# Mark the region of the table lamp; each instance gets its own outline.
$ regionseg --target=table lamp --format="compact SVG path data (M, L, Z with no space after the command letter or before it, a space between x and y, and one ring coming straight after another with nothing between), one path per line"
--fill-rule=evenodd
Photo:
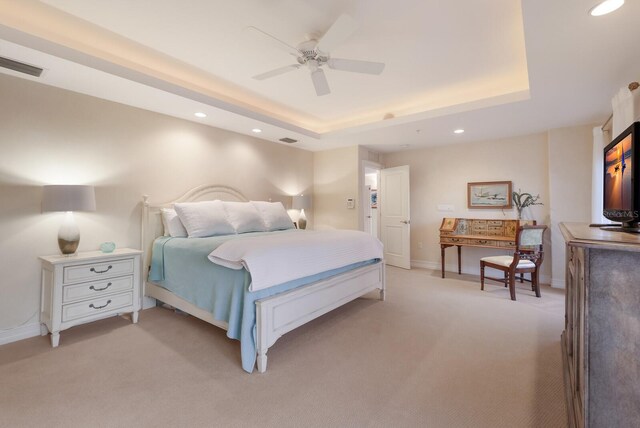
M300 215L298 221L298 225L300 229L306 229L307 221L304 211L304 209L307 209L311 207L311 196L307 195L301 195L297 195L293 196L292 209L300 209Z
M80 235L79 229L76 223L73 215L73 211L96 211L94 186L84 185L45 185L43 191L42 208L43 212L60 211L65 211L66 215L58 234L58 244L62 254L67 255L75 254L79 245Z

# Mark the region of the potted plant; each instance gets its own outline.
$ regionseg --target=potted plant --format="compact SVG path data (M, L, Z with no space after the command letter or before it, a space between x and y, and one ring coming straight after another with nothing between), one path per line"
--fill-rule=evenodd
M522 192L520 188L517 192L512 192L512 199L515 206L517 210L517 219L521 220L522 216L522 212L524 208L534 205L543 205L543 203L537 201L540 199L540 195L533 196L532 194L526 192Z

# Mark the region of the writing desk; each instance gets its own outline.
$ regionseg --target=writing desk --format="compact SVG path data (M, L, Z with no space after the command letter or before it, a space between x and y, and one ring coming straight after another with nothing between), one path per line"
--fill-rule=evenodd
M535 225L537 223L533 220L504 220L482 219L450 218L444 218L441 225L440 230L441 262L441 277L445 278L445 249L453 246L457 246L458 264L458 273L461 274L461 250L462 246L469 247L492 248L508 250L515 250L516 231L518 224L522 225L527 224Z

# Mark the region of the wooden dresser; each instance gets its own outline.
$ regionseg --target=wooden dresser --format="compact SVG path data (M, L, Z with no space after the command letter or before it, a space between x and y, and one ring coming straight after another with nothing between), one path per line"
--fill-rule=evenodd
M445 268L445 249L452 246L457 246L458 262L458 273L461 274L461 247L465 246L472 247L479 247L505 249L514 250L518 220L467 219L463 218L444 218L441 225L440 230L441 260L442 278L444 278ZM529 224L534 225L537 223L532 220L520 220L520 224Z
M626 233L605 231L582 224L562 223L560 228L566 243L566 304L565 327L561 340L564 366L564 375L570 427L640 427L640 236Z

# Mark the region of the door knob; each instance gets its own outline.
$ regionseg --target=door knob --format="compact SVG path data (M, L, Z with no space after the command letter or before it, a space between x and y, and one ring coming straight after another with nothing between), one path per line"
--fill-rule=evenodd
M404 220L406 221L401 221L401 223L406 224L410 224L410 221L408 220Z

